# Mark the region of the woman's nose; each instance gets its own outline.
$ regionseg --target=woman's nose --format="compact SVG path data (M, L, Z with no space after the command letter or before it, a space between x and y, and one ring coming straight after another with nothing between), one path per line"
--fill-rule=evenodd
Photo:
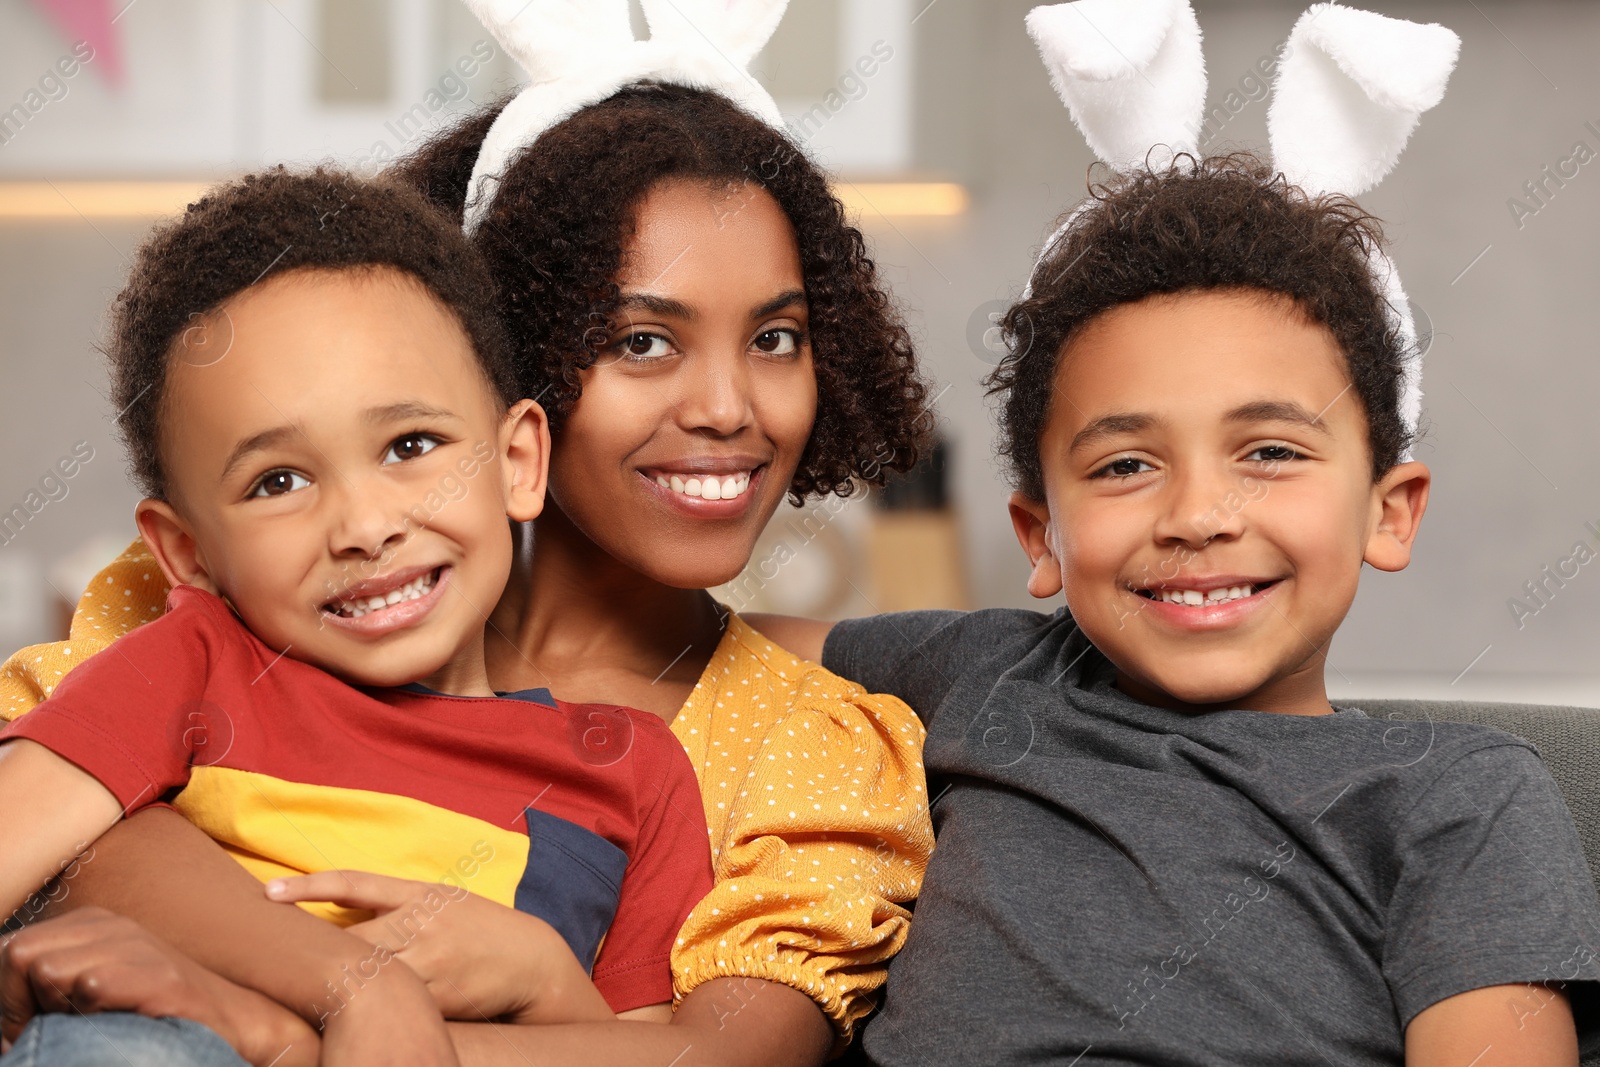
M752 419L751 386L748 361L742 346L734 352L731 347L713 352L703 352L686 361L685 371L680 380L681 395L675 407L685 430L710 433L720 437L730 436L749 425Z

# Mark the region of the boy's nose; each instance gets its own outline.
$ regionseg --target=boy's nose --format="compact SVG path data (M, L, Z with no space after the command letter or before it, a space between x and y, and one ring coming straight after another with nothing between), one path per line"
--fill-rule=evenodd
M404 542L407 535L407 526L402 522L396 521L393 509L384 506L372 497L352 492L345 495L340 512L332 526L330 540L330 551L338 558L376 559Z
M1215 539L1234 539L1242 533L1244 525L1240 503L1243 499L1234 481L1218 472L1192 471L1175 475L1169 485L1166 503L1157 520L1155 536L1164 543L1182 543L1196 549Z

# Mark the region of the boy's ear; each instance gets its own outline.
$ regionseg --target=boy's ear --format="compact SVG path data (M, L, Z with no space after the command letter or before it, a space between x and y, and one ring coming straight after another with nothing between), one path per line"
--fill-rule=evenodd
M1399 464L1386 473L1373 488L1374 525L1368 537L1364 561L1380 570L1399 571L1409 564L1412 549L1428 499L1431 482L1431 472L1423 463L1413 461Z
M504 463L507 516L517 521L532 521L542 512L546 491L550 449L550 435L546 413L536 401L525 399L512 406L502 424L500 445Z
M1042 599L1052 597L1063 589L1059 562L1051 546L1050 519L1047 504L1034 500L1019 492L1013 492L1008 499L1008 508L1015 533L1032 567L1027 586L1031 596Z
M210 575L208 566L187 522L167 501L145 497L136 506L135 518L142 540L155 558L169 586L175 588L180 585L194 586L218 596L223 595Z

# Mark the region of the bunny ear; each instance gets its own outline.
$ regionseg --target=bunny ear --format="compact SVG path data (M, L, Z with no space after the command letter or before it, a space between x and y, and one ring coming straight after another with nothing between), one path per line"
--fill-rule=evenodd
M1460 49L1457 34L1437 24L1419 24L1323 2L1308 9L1295 25L1279 69L1267 120L1275 166L1312 196L1333 191L1355 197L1372 188L1392 169L1422 113L1440 102Z
M1199 26L1188 0L1081 0L1033 9L1025 20L1058 93L1096 156L1120 170L1131 169L1144 163L1153 146L1163 145L1175 152L1195 152L1205 104L1206 79Z
M635 44L626 0L464 0L465 4L501 45L531 76L537 84L576 74L596 58L617 49L626 49Z
M1410 303L1401 283L1398 271L1392 259L1381 249L1376 249L1368 262L1377 288L1388 306L1390 326L1395 330L1402 360L1399 413L1406 430L1414 435L1419 424L1422 402L1422 352ZM1399 457L1402 462L1413 458L1409 449Z
M742 71L768 42L783 17L788 0L640 0L653 40L674 48L685 46L703 50L709 45Z
M778 105L745 68L774 32L788 0L640 0L653 33L649 41L634 40L627 0L464 0L507 52L528 70L534 81L501 111L486 134L468 184L463 221L465 233L473 234L491 209L498 184L519 152L552 126L634 83L656 81L719 92L778 130L784 129Z

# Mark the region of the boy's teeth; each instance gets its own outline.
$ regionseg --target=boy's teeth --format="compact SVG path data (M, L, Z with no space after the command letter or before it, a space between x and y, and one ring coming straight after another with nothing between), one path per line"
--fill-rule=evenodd
M1238 586L1214 589L1204 593L1194 590L1163 589L1158 592L1157 599L1167 602L1187 606L1198 606L1223 603L1253 595L1257 590L1256 586L1249 584Z
M741 471L726 475L691 476L686 479L678 475L666 476L658 474L655 479L658 484L680 494L708 500L719 500L732 499L743 494L749 486L751 472Z
M335 613L348 618L359 618L370 612L406 601L418 599L430 592L435 582L435 571L430 571L384 595L355 600L336 601L334 605Z

